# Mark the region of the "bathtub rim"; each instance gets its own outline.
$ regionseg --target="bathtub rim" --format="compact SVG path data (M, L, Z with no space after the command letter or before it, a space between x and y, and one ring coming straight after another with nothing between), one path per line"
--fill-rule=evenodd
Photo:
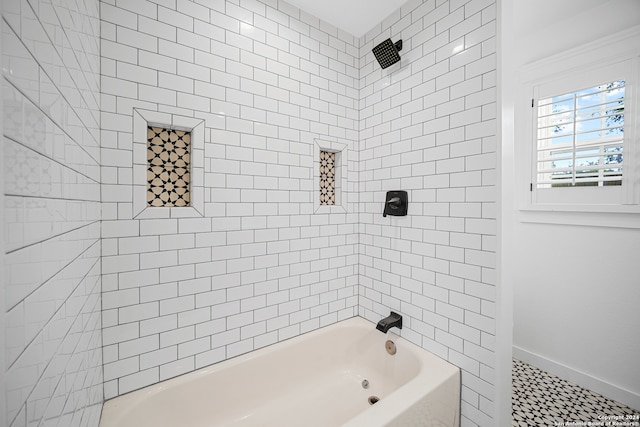
M330 333L334 330L349 327L354 327L375 330L375 323L360 316L353 316L325 326L213 364L157 383L134 390L108 400L104 402L98 427L115 427L135 406L161 392L179 385L194 381L204 376L242 364L297 344L301 340L305 340ZM416 404L438 386L456 376L460 383L460 369L449 362L389 330L381 339L401 340L400 345L409 347L418 354L419 369L417 375L398 387L394 392L382 399L367 411L363 411L344 423L342 427L358 427L368 425L387 425L401 415L400 409ZM434 363L439 367L436 371L426 372L425 366ZM459 409L459 399L457 403ZM107 421L103 422L108 417Z

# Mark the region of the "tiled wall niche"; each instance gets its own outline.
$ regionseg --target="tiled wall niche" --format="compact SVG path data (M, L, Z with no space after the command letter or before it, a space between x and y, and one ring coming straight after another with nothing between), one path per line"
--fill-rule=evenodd
M149 126L147 130L147 204L151 207L188 207L190 203L190 195L191 181L190 177L191 163L191 132L161 127Z
M314 176L314 188L313 192L314 200L314 213L319 214L344 213L348 212L348 200L349 194L348 187L349 165L348 160L349 152L347 144L319 139L314 139ZM334 153L334 172L333 183L334 203L321 203L321 180L322 152Z
M335 205L336 199L335 189L336 161L336 153L327 151L320 150L320 205Z
M204 120L174 114L138 109L134 109L133 114L133 213L135 218L157 218L200 217L204 216L204 156L205 134ZM156 128L164 128L186 132L190 133L190 190L189 206L174 207L160 206L162 207L149 206L148 199L148 131L149 127Z

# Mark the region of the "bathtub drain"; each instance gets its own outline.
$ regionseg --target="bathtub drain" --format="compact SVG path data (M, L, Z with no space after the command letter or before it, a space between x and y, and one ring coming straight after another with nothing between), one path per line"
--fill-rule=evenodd
M379 400L380 399L376 396L370 396L368 399L369 404L372 405L378 402Z

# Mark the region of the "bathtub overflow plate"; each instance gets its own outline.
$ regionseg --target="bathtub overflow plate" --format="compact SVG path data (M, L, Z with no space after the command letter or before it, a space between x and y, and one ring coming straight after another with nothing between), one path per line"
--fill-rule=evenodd
M387 340L385 344L386 351L391 355L395 355L397 350L394 342L390 340Z
M364 379L361 384L363 388L363 389L367 389L369 386L369 381L366 379Z

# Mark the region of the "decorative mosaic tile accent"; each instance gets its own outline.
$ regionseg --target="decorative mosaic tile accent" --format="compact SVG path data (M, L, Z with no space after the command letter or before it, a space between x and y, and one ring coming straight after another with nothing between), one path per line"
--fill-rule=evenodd
M335 153L321 150L320 153L320 205L335 205Z
M155 207L184 207L190 205L190 149L191 137L190 132L154 127L148 127L147 132L147 184L147 205Z
M610 417L609 420L615 420L618 415L619 420L631 422L630 426L640 425L640 412L622 404L550 374L523 362L513 358L512 373L512 427L519 427L564 426L573 425L587 425L591 422L594 426L603 421L601 417Z

